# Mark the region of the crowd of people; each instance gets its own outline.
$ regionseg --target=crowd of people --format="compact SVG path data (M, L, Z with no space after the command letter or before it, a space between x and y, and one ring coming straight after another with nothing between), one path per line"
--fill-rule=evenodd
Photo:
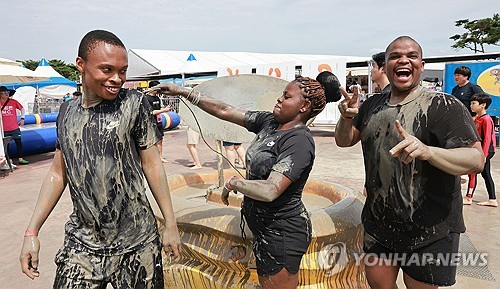
M151 88L165 95L181 96L213 116L239 125L256 134L241 160L247 176L227 178L222 190L222 201L227 205L230 192L243 194L242 217L253 234L253 248L261 288L297 288L299 266L312 238L311 220L302 200L303 189L314 164L315 144L306 122L324 110L327 103L340 101L338 107L341 115L335 130L335 142L340 148L362 143L366 179L365 186L366 200L361 217L364 228L363 249L368 254L365 268L368 284L373 288L394 288L400 269L407 288L434 288L455 284L456 266L429 262L418 266L409 264L400 254L411 258L431 255L431 262L437 253L457 253L460 234L465 232L462 208L467 198L472 199L473 189L463 198L459 176L481 174L487 183L489 200L480 205L497 206L489 165L496 148L491 118L485 112L492 100L467 81L470 76L466 69L457 69L455 96L425 89L419 85L424 66L422 46L410 36L401 36L392 41L384 52L374 55L372 75L382 90L360 104L357 97L362 90L356 85L352 87L352 94L348 94L333 74L324 71L315 79L300 76L286 85L272 112L244 110L203 94L195 89L187 89L171 83L152 83ZM32 280L39 275L38 266L40 243L37 234L68 185L74 208L65 229L64 242L55 259L57 267L54 288L75 288L83 284L90 288L104 288L109 283L115 288L163 288L162 250L176 258L183 252L162 160L161 140L163 132L157 119L160 108L155 107L157 99L132 89L123 89L128 65L127 51L121 40L110 31L95 30L86 34L80 43L76 65L82 75L83 95L75 100L63 102L57 121L57 147L52 166L43 182L35 209L26 229L20 259L22 270ZM161 211L165 229L160 236L154 215L145 194L145 178ZM199 138L193 132L188 132L188 147L193 159L192 168L202 168L196 148ZM226 143L229 161L233 162L242 144ZM0 87L3 106L10 92ZM395 262L376 262L386 256L394 256ZM14 137L18 128L14 125L6 130ZM11 102L14 109L24 111Z

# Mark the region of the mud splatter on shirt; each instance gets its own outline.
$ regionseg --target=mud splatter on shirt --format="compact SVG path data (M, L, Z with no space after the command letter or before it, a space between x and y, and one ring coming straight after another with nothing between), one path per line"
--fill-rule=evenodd
M151 109L144 95L134 90L122 89L116 99L103 102L92 108L82 108L81 99L64 103L61 107L57 122L58 141L57 146L62 152L66 167L69 188L74 208L65 229L67 239L76 244L80 244L82 248L99 254L108 255L121 254L133 250L158 236L155 218L145 193L144 178L140 160L139 150L151 147L160 139L150 114Z
M450 232L465 232L465 227L462 214L460 179L439 170L426 161L416 160L406 165L390 155L388 151L403 139L395 129L395 120L399 120L405 130L419 139L426 145L449 149L468 146L479 139L470 115L463 105L455 98L446 94L419 88L414 91L401 103L394 105L389 104L390 92L373 96L363 103L355 120L355 126L360 131L365 165L366 179L365 184L368 194L362 216L365 230L383 245L394 250L406 250L420 247L442 238Z
M272 202L263 202L255 200L245 196L242 210L270 217L284 218L298 215L302 212L304 207L301 200L303 188L306 182L313 165L314 160L315 146L312 136L308 128L304 126L295 127L288 130L277 130L279 124L274 118L273 114L269 112L255 111L249 111L245 116L245 127L250 131L257 134L247 150L246 158L247 162L247 178L250 180L265 180L273 170L281 173L292 180L292 184L284 191L282 195Z

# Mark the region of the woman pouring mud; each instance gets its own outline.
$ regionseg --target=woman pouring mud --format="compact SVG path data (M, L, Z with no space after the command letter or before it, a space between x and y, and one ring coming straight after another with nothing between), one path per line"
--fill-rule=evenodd
M253 234L253 251L256 257L257 269L260 285L264 288L296 288L298 284L298 274L300 262L308 247L311 240L311 223L307 212L301 199L303 189L313 165L315 154L315 143L306 122L311 118L319 114L326 106L327 100L332 101L340 99L338 79L332 74L323 72L318 79L323 83L307 77L299 77L288 84L274 107L273 112L261 111L247 111L206 96L195 90L189 90L170 83L163 83L156 87L165 94L182 96L208 113L219 118L239 125L256 134L246 153L246 179L232 177L225 182L222 197L223 203L228 204L229 191L236 191L245 195L242 207L242 214Z

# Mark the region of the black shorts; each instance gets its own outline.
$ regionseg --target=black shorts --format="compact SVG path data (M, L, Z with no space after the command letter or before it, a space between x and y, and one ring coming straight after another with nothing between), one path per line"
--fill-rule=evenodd
M243 143L236 143L223 141L223 145L224 147L227 146L231 146L233 145L238 146L242 144Z
M163 135L164 129L163 124L159 123L157 123L157 128L160 133L160 134L163 139Z
M289 273L294 274L298 272L302 257L306 252L311 241L312 231L311 221L305 209L301 214L285 219L279 219L265 218L250 214L244 214L245 219L249 227L253 234L253 251L256 258L257 272L259 276L271 276L286 268Z
M21 131L19 127L18 129L16 129L12 131L4 131L4 137L6 137L11 136L13 140L14 139L21 139Z
M450 286L456 283L456 263L453 262L453 256L456 256L458 252L460 234L456 233L450 232L446 237L428 245L410 252L397 252L385 247L379 243L373 237L366 233L364 236L364 250L367 256L375 256L380 260L387 260L391 264L400 266L404 273L408 274L412 278L423 283L435 286Z

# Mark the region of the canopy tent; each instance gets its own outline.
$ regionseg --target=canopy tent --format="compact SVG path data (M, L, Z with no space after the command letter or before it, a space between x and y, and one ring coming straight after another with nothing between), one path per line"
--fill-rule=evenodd
M49 78L45 77L37 76L35 72L24 67L23 67L21 63L4 58L0 58L0 84L4 85L7 83L17 82L22 83L47 80Z
M321 72L327 70L338 76L341 84L345 86L346 61L367 61L367 57L352 57L328 55L282 54L274 54L239 52L215 52L148 50L132 49L128 51L129 61L129 67L127 73L127 81L178 78L184 83L186 78L193 76L205 76L220 77L230 75L253 74L273 76L290 81L294 79L297 74L314 78ZM315 124L335 123L339 116L337 105L333 103L328 103L326 109L315 118Z
M363 57L324 55L288 54L254 53L246 52L220 52L186 51L153 50L137 49L129 49L128 53L129 59L129 67L127 73L128 80L135 80L151 78L181 78L183 72L187 78L192 75L217 75L221 68L232 67L250 67L251 71L257 70L260 65L291 63L296 68L301 68L303 64L313 61L321 61L327 59L343 59L348 62L355 61L367 61L369 58ZM182 71L190 55L195 55L198 70L194 71Z
M53 99L60 100L68 93L72 93L76 90L77 86L76 82L66 79L53 68L50 65L48 61L44 58L42 58L39 63L38 67L33 72L35 76L42 77L47 80L27 83L11 83L4 85L12 89L16 89L16 93L14 94L13 98L17 100L31 113L33 113L31 104L35 102L35 96L37 95L43 99Z
M185 87L185 77L188 73L192 75L197 73L200 71L205 71L208 69L202 65L204 64L199 63L196 58L193 54L189 54L188 58L187 59L184 64L180 67L179 71L181 72L181 86Z

